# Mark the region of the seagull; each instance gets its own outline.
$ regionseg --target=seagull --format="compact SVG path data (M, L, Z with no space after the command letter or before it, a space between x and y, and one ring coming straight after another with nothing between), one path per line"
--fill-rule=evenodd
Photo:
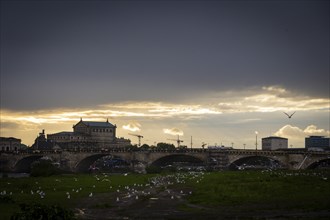
M295 113L295 112L290 115L285 112L283 112L284 114L288 116L289 120Z

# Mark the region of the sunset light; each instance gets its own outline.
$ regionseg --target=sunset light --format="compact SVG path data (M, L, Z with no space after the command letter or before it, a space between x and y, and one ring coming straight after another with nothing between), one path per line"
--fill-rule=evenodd
M330 40L330 0L324 0L132 0L2 0L0 4L0 219L260 219L330 219Z

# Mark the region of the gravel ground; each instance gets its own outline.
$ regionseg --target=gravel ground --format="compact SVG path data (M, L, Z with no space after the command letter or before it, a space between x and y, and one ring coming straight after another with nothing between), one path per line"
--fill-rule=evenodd
M155 189L150 191L146 188L144 191L146 195L141 195L128 197L126 193L110 193L100 194L80 201L75 211L78 219L97 219L101 220L112 219L191 219L272 219L276 220L285 219L330 219L330 210L314 212L303 212L299 210L275 210L265 205L264 209L260 211L254 211L256 210L260 210L260 206L257 207L253 205L249 207L219 207L215 209L189 204L185 198L190 193L189 189L178 189L159 190ZM117 197L121 199L117 202Z
M270 204L251 204L243 206L235 206L219 207L213 208L190 204L186 199L189 195L194 193L192 189L185 187L183 183L189 178L199 181L203 178L203 174L192 173L191 175L172 175L156 177L150 180L150 184L129 186L121 187L110 193L97 194L79 201L74 207L76 207L75 212L78 219L98 219L102 220L111 219L196 219L272 219L276 220L285 219L330 219L330 210L318 211L313 211L285 209L276 209Z

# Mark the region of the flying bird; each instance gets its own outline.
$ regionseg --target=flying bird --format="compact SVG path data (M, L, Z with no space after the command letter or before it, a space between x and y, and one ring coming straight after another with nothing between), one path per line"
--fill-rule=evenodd
M296 113L294 112L290 115L285 112L283 112L284 114L288 116L289 119Z

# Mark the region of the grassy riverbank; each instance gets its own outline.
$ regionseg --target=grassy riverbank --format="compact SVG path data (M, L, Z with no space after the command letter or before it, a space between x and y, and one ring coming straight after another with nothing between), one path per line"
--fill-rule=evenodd
M194 195L188 198L189 202L203 207L207 207L212 213L214 209L221 210L228 213L228 217L232 214L237 215L242 217L247 214L250 216L258 216L258 212L263 213L278 213L275 215L281 215L284 213L297 212L302 213L302 217L309 212L314 212L327 210L330 211L330 172L306 171L298 172L284 171L262 172L252 172L246 171L244 172L228 172L206 175L202 184L192 184L195 191Z
M20 203L39 203L49 205L58 204L63 207L70 208L75 208L74 206L75 202L83 198L87 198L91 193L94 195L100 193L112 193L122 186L127 185L142 184L148 182L149 175L117 175L109 176L106 174L99 174L95 175L65 175L45 177L12 178L4 178L0 179L0 192L5 192L7 195L0 195L3 199L0 202L0 207L1 219L9 219L13 212L18 211Z
M154 175L143 175L139 174L117 175L102 174L92 175L66 175L46 177L12 178L0 178L0 185L0 207L1 219L9 219L11 215L19 210L19 203L39 203L49 205L56 204L75 211L80 210L83 214L77 217L91 219L100 217L98 213L106 213L116 216L141 217L161 215L162 211L161 206L168 204L166 211L169 218L191 215L195 217L202 216L214 217L219 215L227 218L245 216L249 217L286 216L300 217L309 216L311 212L313 217L319 218L323 216L330 217L330 171L258 171L195 173L190 173Z

